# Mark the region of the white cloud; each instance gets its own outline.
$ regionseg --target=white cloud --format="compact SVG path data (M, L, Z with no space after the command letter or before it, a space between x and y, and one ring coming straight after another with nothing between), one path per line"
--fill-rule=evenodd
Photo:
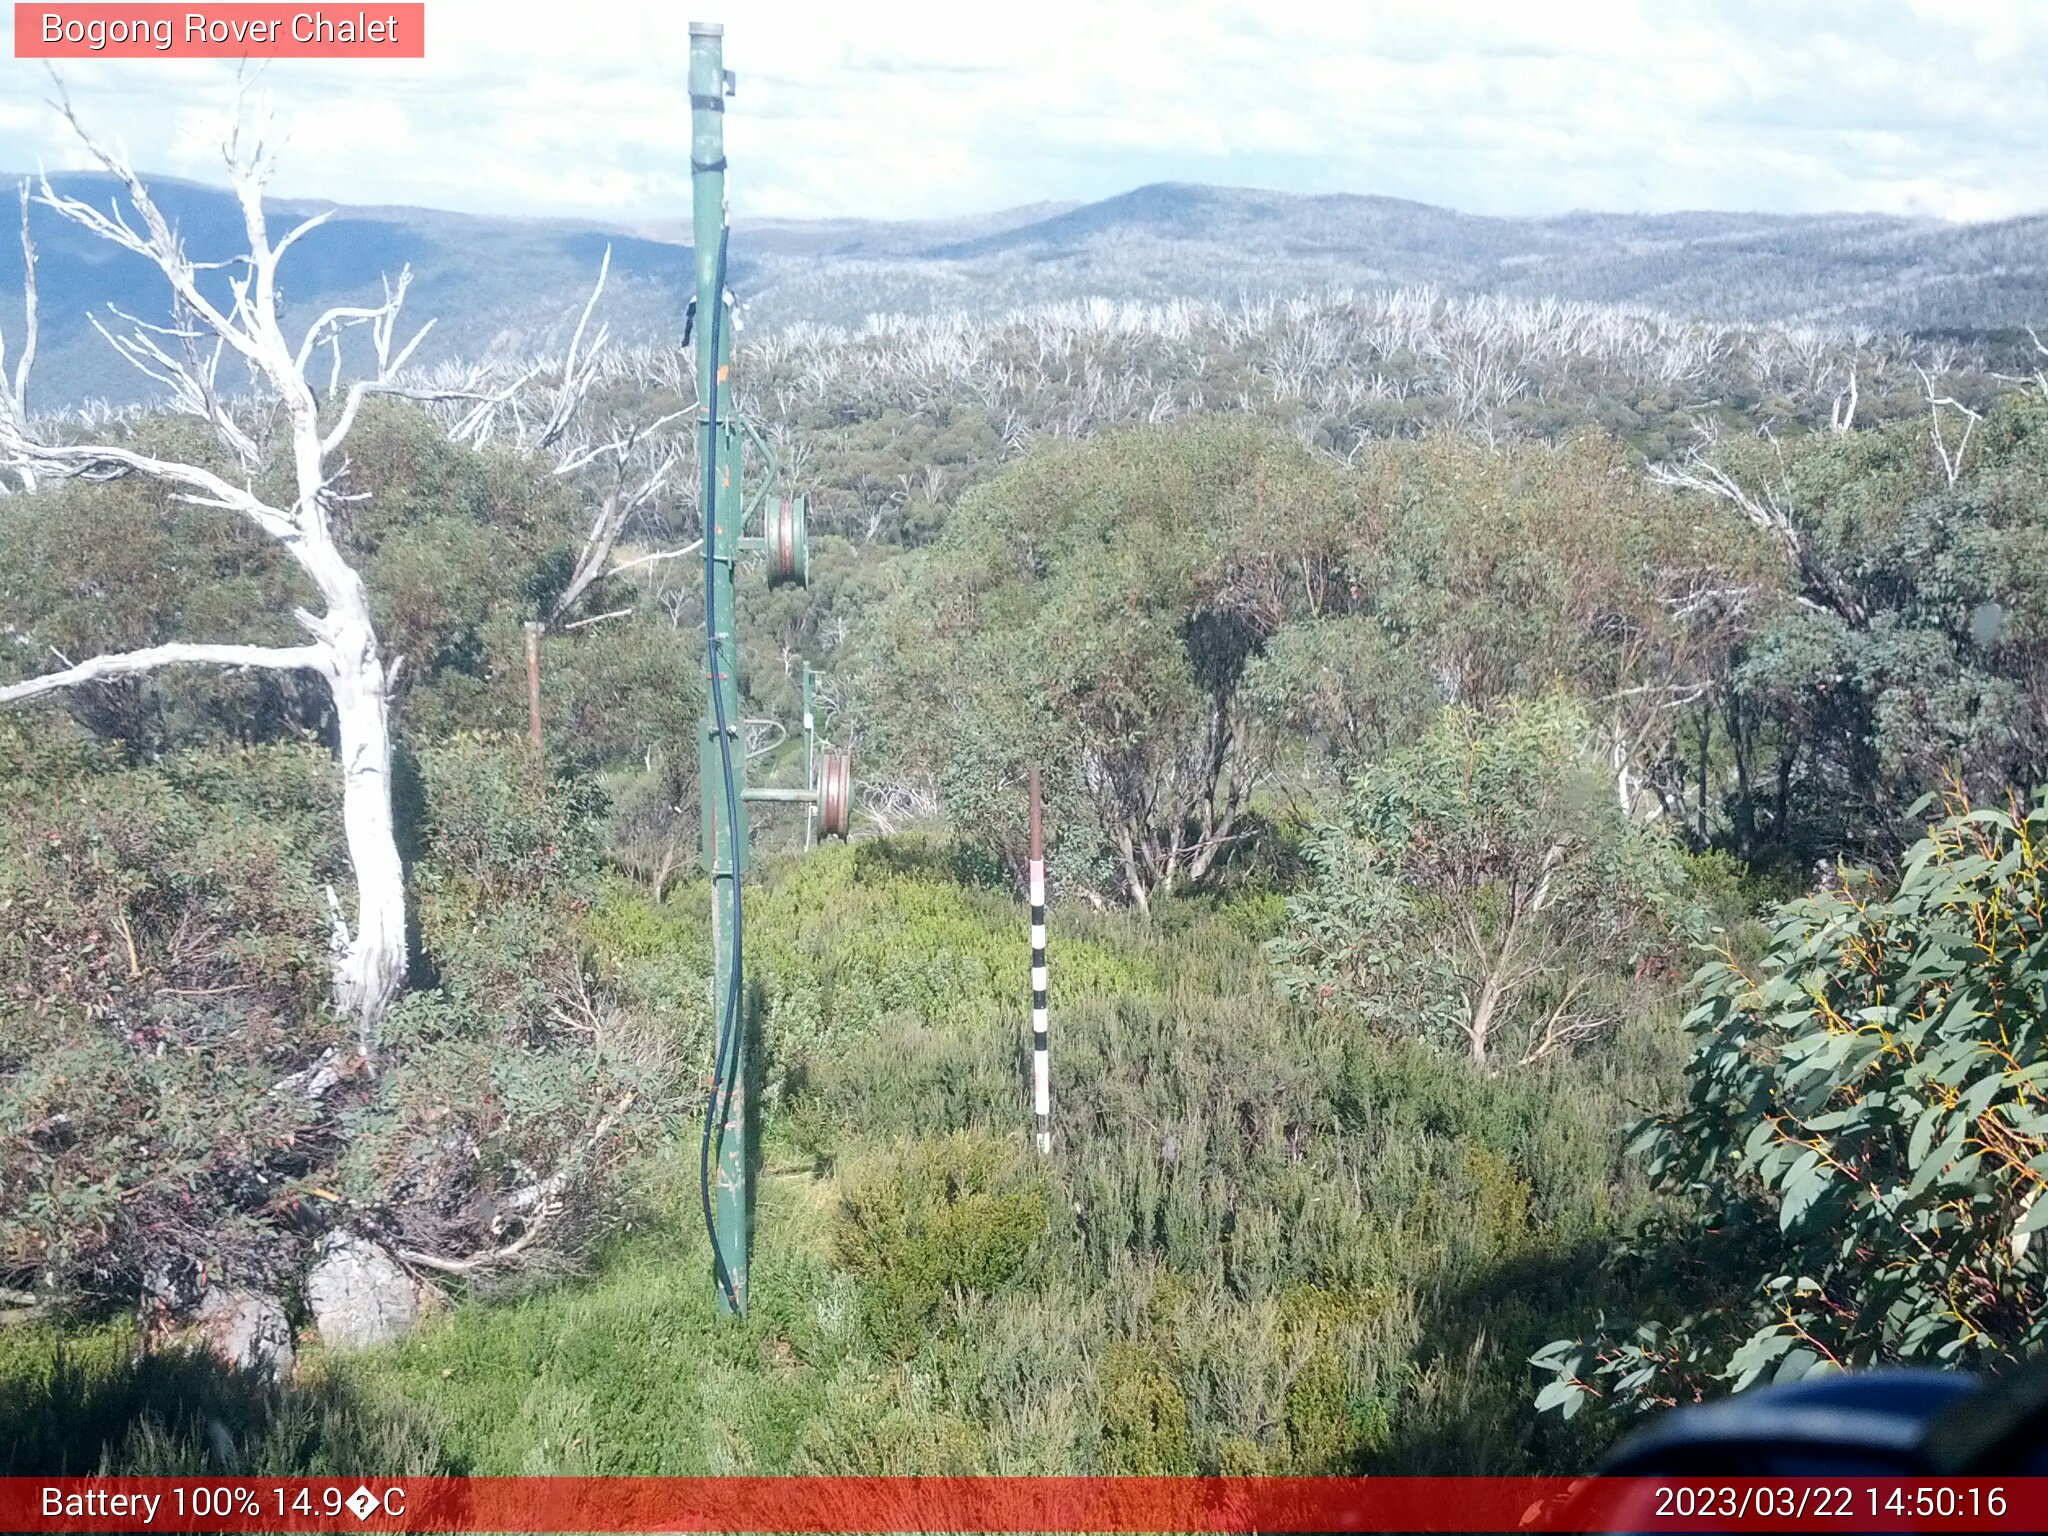
M728 120L735 209L743 214L917 216L1104 193L1166 177L1397 194L1479 211L1698 207L1847 208L1987 218L2048 207L2048 130L2038 114L2048 8L2031 0L1870 0L1852 7L1788 0L1581 0L1568 8L1502 0L1236 3L1232 0L1051 0L1000 9L921 0L757 0L729 15L726 58L741 80ZM354 200L673 222L687 208L687 12L664 0L587 0L573 8L522 0L431 0L424 61L275 61L263 77L290 132L277 189ZM211 177L234 66L202 60L75 61L64 72L85 117L123 137L148 169ZM0 104L0 166L76 160L31 102L45 90L37 63L12 60Z

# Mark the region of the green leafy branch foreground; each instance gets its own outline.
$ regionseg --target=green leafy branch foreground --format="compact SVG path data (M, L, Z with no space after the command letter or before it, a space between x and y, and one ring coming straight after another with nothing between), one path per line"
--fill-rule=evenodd
M1713 1391L1892 1361L1990 1367L2038 1348L2047 1330L2042 1191L2048 1176L2048 792L2026 805L1974 809L1959 795L1911 852L1891 894L1859 875L1779 908L1768 955L1751 969L1726 956L1699 971L1700 1000L1685 1021L1696 1042L1684 1107L1648 1122L1636 1142L1675 1213L1640 1235L1617 1262L1638 1268L1692 1268L1721 1300L1669 1321L1603 1322L1587 1337L1555 1341L1533 1358L1550 1377L1537 1402L1569 1417L1591 1399L1636 1409L1697 1400Z

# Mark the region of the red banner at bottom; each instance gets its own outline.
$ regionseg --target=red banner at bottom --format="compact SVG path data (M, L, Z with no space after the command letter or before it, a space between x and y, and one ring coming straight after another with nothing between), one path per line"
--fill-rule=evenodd
M2048 1478L1977 1479L1027 1478L49 1478L0 1478L0 1529L22 1532L391 1532L1153 1532L2048 1531Z

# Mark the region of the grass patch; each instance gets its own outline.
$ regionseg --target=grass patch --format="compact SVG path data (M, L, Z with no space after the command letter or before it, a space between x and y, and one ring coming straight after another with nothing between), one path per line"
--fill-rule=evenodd
M961 884L932 845L866 845L765 865L748 896L749 960L764 1028L766 1173L759 1183L751 1315L718 1316L696 1198L696 1142L689 1115L637 1172L633 1221L577 1276L513 1299L461 1301L399 1346L337 1358L309 1348L291 1391L268 1394L130 1366L117 1330L7 1339L4 1380L112 1468L216 1465L219 1418L238 1458L279 1472L371 1455L475 1475L1223 1471L1530 1472L1583 1467L1598 1431L1536 1421L1524 1358L1599 1303L1595 1256L1641 1209L1645 1191L1619 1166L1618 1130L1674 1083L1681 1047L1665 1011L1634 1020L1591 1054L1538 1071L1487 1073L1426 1044L1313 1023L1276 1000L1259 946L1276 914L1270 900L1165 907L1151 919L1057 910L1052 926L1057 1149L1044 1165L1028 1149L1024 907L1013 897ZM585 920L588 952L685 1040L706 1034L704 889L687 885L658 905L625 883L608 886Z

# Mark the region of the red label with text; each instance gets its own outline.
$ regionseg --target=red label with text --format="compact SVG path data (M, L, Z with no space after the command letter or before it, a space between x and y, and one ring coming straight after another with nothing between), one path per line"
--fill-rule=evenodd
M424 57L425 4L399 3L353 8L261 3L167 4L16 4L14 8L15 57L22 58L357 58L402 59Z

